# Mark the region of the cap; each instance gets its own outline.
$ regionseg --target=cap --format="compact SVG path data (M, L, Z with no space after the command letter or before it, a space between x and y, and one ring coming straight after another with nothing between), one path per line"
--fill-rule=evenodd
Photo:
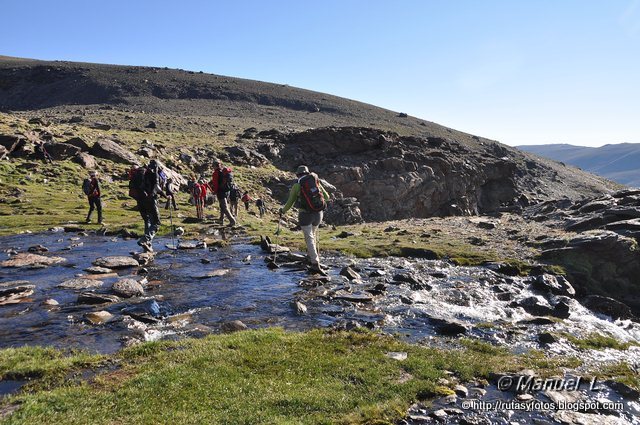
M304 165L300 165L297 169L296 173L297 175L308 174L309 172L309 171L308 167Z

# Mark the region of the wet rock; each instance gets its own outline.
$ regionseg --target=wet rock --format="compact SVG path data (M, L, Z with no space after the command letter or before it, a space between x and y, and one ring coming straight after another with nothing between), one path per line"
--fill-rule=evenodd
M144 294L144 289L142 285L136 280L132 279L124 278L126 279L121 279L114 283L112 287L112 290L115 294L124 298L128 298L136 296L140 296Z
M219 277L224 276L230 272L230 269L218 269L216 270L210 271L206 273L200 275L194 276L193 277L197 279L207 279L215 277Z
M612 298L598 295L590 295L581 300L582 304L586 307L595 312L610 316L614 319L635 319L636 317L633 313L630 307L623 303Z
M39 244L39 245L32 246L27 249L28 252L35 253L42 253L47 252L50 250L48 248L44 246Z
M481 265L498 273L500 273L509 276L516 276L520 275L521 270L514 266L510 264L502 262L485 262Z
M141 264L135 259L130 257L122 256L110 256L99 258L93 262L93 265L96 266L114 269L128 268L131 267L137 267Z
M113 273L113 270L108 268L102 267L95 266L84 269L85 272L93 274L109 274Z
M340 274L341 275L346 277L350 280L360 280L361 276L355 271L350 267L349 268L348 266L341 269Z
M50 298L45 300L42 303L42 305L52 307L58 306L60 304L57 300Z
M575 296L575 290L571 284L562 276L557 276L548 274L544 274L537 277L531 284L532 288L541 291L551 292L553 295Z
M372 288L367 289L365 290L375 296L377 295L381 295L387 291L387 287L386 285L382 283L378 283Z
M409 283L412 290L430 290L433 288L425 281L420 277L414 274L408 273L402 273L394 275L393 280L395 282L400 282Z
M623 383L611 380L606 380L605 384L622 396L624 398L637 401L640 397L640 392L637 390Z
M534 317L536 318L526 320L522 320L518 322L518 324L531 325L552 325L556 323L553 319L545 317Z
M483 388L478 387L474 387L469 389L469 397L476 398L481 398L485 396L487 392L487 390Z
M206 258L203 258L199 261L203 264L210 264L212 261L211 260Z
M454 387L454 391L458 397L462 398L466 398L467 397L469 392L467 388L465 386L461 385L457 385Z
M153 252L143 252L141 253L134 253L132 257L134 258L139 266L144 266L148 265L152 263L155 257L155 253Z
M0 306L5 305L18 303L34 293L35 285L16 285L18 286L8 287L0 286Z
M233 320L235 321L225 322L221 325L221 330L226 333L230 333L247 330L248 326L241 321L239 320Z
M122 314L127 315L139 321L151 324L158 323L161 319L161 318L169 316L172 312L166 307L160 305L155 299L150 299L137 304L126 307L122 310Z
M386 271L381 269L379 269L372 271L369 275L369 277L383 277L387 275L387 273Z
M292 303L297 315L303 315L307 313L307 308L302 302L298 301L295 301Z
M342 290L338 290L334 295L334 299L338 299L356 303L367 303L373 301L373 297L371 294L364 292L358 292L352 293Z
M429 323L434 326L435 329L439 334L447 336L452 336L464 334L468 333L468 326L460 322L453 320L437 318L429 318Z
M91 305L98 304L115 303L120 301L120 298L114 295L105 294L101 294L93 292L84 292L78 295L77 304L89 304Z
M568 410L558 410L552 415L555 420L563 424L590 425L622 425L631 424L627 421L622 421L618 416L609 416L597 414L585 413Z
M29 267L43 267L63 263L67 261L64 257L50 257L27 253L18 253L11 258L0 263L0 267L12 268Z
M103 286L103 281L95 279L81 278L75 278L73 279L65 280L65 281L57 285L57 287L67 289L80 290L84 289L97 288Z
M558 341L558 339L554 334L547 332L543 332L538 335L538 342L541 344L546 345L554 343Z
M95 142L90 151L91 154L97 157L107 159L119 163L131 165L138 165L139 161L138 157L128 150L115 142L107 139L102 139Z
M96 325L103 324L113 319L114 316L110 313L106 311L99 311L95 312L85 313L85 318L92 324Z

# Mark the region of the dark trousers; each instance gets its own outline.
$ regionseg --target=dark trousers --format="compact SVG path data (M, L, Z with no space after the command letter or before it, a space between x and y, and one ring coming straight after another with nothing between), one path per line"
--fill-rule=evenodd
M161 224L159 216L159 212L156 199L153 197L144 197L137 200L137 203L140 214L144 221L144 238L146 242L151 242Z
M165 209L169 209L170 206L172 206L173 210L177 210L175 198L173 194L167 196L167 200L165 205Z
M102 222L102 205L101 198L100 196L96 196L94 197L88 197L89 205L89 210L86 221L90 221L91 216L94 210L97 210L98 218L98 222Z

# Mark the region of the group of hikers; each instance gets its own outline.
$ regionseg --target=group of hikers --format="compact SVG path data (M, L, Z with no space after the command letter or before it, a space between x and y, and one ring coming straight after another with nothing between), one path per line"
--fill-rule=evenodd
M160 225L160 216L158 206L158 199L161 195L166 198L165 209L177 210L174 182L159 165L157 161L151 160L148 165L130 169L129 174L129 196L136 200L138 210L144 222L144 235L136 242L147 252L153 251L152 241ZM297 180L291 188L286 204L279 209L280 218L295 205L298 209L298 223L304 235L311 271L322 271L317 246L317 232L330 196L320 183L318 176L303 165L296 170ZM191 203L195 205L198 219L204 219L204 210L207 204L207 195L217 198L220 211L219 222L224 225L225 216L233 228L237 222L239 202L243 202L247 212L253 200L247 191L242 192L239 187L235 184L231 168L223 166L222 162L217 161L210 181L198 180L193 175L187 185ZM83 181L82 189L89 202L89 211L85 222L90 223L93 212L97 211L99 223L104 225L100 182L96 171L91 171L88 178ZM260 218L266 214L266 204L261 197L255 200Z

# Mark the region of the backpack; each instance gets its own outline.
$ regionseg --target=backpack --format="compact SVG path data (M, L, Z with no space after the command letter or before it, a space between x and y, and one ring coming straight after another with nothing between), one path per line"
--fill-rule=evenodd
M240 189L235 185L234 184L230 192L230 200L235 201L236 201L240 198L241 192L240 194Z
M143 196L144 192L144 179L147 169L146 167L140 167L131 172L129 178L129 196L137 200Z
M222 184L220 190L223 192L230 192L233 190L234 184L233 178L233 174L230 169L225 169L229 172L226 173L222 172Z
M91 195L91 179L87 178L83 181L82 185L82 189L85 195L87 196Z
M307 174L299 179L302 197L304 200L303 204L311 211L317 212L322 211L326 208L327 204L323 194L320 189L317 177L313 174Z

